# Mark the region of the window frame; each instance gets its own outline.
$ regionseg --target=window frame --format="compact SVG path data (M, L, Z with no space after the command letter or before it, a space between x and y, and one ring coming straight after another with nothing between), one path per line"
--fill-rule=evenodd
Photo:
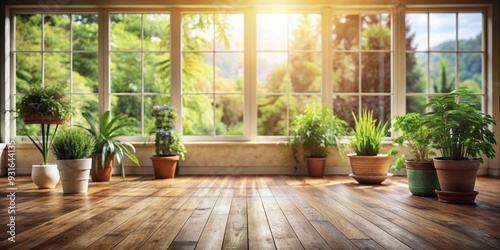
M238 7L225 9L220 7L206 8L172 7L152 8L142 7L133 9L129 8L96 7L84 9L80 7L72 8L58 8L54 13L75 14L97 14L99 29L98 58L99 84L98 88L99 110L99 116L110 107L109 64L108 60L109 56L109 27L107 23L109 19L109 13L123 12L130 13L136 12L141 13L170 13L171 23L171 99L171 105L182 114L181 105L181 89L180 85L181 57L180 37L175 35L181 33L181 12L206 11L214 11L244 13L245 31L244 59L245 65L244 88L244 136L230 140L226 138L216 137L206 138L211 142L255 142L280 141L287 138L286 136L257 136L256 82L255 75L255 39L250 39L256 35L256 12L270 10L259 8L244 8ZM483 72L482 107L485 113L491 113L493 109L491 99L491 66L493 62L491 58L491 44L488 39L492 36L489 22L491 18L491 5L465 5L456 7L442 6L438 2L435 6L431 5L423 7L415 5L401 6L376 6L375 10L390 12L392 29L391 34L392 47L391 59L392 63L391 86L391 116L402 115L406 113L406 84L402 84L406 77L405 19L406 13L457 12L455 13L478 12L483 13ZM326 6L301 8L301 11L317 11L322 17L322 83L321 96L322 100L332 100L331 77L324 72L330 72L331 66L331 47L328 41L329 30L323 27L331 27L331 15L336 12L347 13L351 12L360 13L368 13L368 6L348 8L340 7ZM8 52L10 60L5 62L5 70L9 72L5 88L7 100L5 102L6 110L11 110L15 108L16 87L15 82L15 58L13 54L15 43L14 34L15 28L14 15L19 14L35 14L46 13L47 9L28 7L10 7L7 16L11 18L5 22L10 29L10 39L5 41L6 46L11 46ZM16 135L15 114L11 113L10 118L6 118L8 124L5 129L8 137L24 141L28 141L26 136ZM131 136L123 139L133 142L152 142L146 137ZM204 142L201 138L192 138L184 137L188 143ZM179 118L177 127L182 128ZM294 8L284 10L293 12Z

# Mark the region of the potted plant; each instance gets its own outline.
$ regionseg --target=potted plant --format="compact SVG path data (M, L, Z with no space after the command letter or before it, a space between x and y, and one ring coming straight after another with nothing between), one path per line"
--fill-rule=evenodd
M87 112L82 114L91 128L86 128L96 140L96 144L92 156L93 171L91 171L92 181L96 182L101 181L109 181L111 177L115 159L121 170L123 179L125 179L125 171L123 161L126 156L134 163L140 166L138 159L134 154L135 152L135 148L131 143L123 141L118 138L121 136L125 136L127 132L127 128L134 125L122 114L112 117L111 116L110 111L105 111L99 121ZM132 149L131 153L128 148Z
M441 202L460 203L474 203L476 197L478 193L474 189L477 171L483 161L482 154L488 158L493 158L495 154L494 146L496 143L493 132L487 128L492 125L496 125L495 119L491 116L482 112L479 108L481 105L479 98L473 92L466 88L462 87L451 92L451 93L433 98L426 106L432 110L424 115L429 119L426 124L431 129L431 135L433 143L433 147L440 151L441 157L433 158L441 188L437 191L438 198Z
M25 124L40 124L41 132L41 138L33 137L28 134L27 135L42 155L43 160L42 164L32 166L32 181L40 188L54 188L59 181L59 173L55 164L49 164L49 150L51 146L53 136L57 133L58 126L66 121L69 117L71 113L71 105L68 96L63 94L63 91L58 87L54 87L39 85L35 85L30 91L21 96L17 104L17 113L23 120ZM55 125L53 130L51 133L51 125Z
M388 134L388 122L383 124L375 119L373 117L373 111L363 110L358 120L353 112L355 124L354 130L351 133L351 137L349 141L349 145L353 149L355 153L348 154L350 161L352 172L350 175L361 184L381 184L383 181L392 176L388 171L392 160L392 156L396 154L396 150L392 149L386 154L380 154L383 138Z
M151 157L152 163L155 175L156 179L173 178L175 175L178 160L180 159L184 160L187 150L182 141L181 135L176 131L174 123L178 119L178 115L172 107L168 106L154 106L152 112L152 116L155 120L154 135L155 133L155 155Z
M439 184L436 171L434 167L433 159L430 157L435 154L432 150L432 143L429 128L425 125L425 121L420 113L409 113L403 116L397 116L393 119L391 131L402 131L401 135L394 139L393 143L396 145L410 146L411 150L411 158L407 159L405 153L395 160L395 165L390 169L397 171L406 167L409 189L413 195L422 196L436 196L435 190L439 188Z
M290 130L291 139L285 143L292 151L293 156L296 162L300 163L299 156L303 155L306 161L309 177L323 177L327 158L333 148L341 152L343 147L341 143L341 137L347 134L346 129L346 122L334 115L332 110L328 106L315 103L311 103L305 107L304 111L294 118L291 125Z
M58 132L58 133L54 138L52 146L52 151L57 160L57 167L60 174L63 192L67 194L78 193L86 193L88 189L88 185L92 163L92 158L90 157L94 149L96 142L95 138L82 128L76 127L65 128Z

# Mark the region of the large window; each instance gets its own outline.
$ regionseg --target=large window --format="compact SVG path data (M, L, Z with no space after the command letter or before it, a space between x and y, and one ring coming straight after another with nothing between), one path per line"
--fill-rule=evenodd
M380 14L334 14L332 22L332 65L333 105L335 114L349 123L352 128L354 124L353 115L358 116L362 110L372 110L376 118L383 123L391 119L391 96L392 92L391 85L392 72L391 61L392 56L391 35L391 15L387 13Z
M110 23L109 64L110 93L111 109L113 114L125 114L133 121L135 125L129 135L134 136L149 135L154 126L151 112L154 105L170 105L170 14L138 14L114 13L109 16Z
M30 89L33 84L58 85L70 96L76 112L71 124L85 124L81 112L97 113L110 109L113 114L125 114L136 124L128 133L134 141L143 141L152 128L151 110L154 105L172 105L179 110L181 129L187 140L280 140L289 135L290 122L309 102L332 104L334 114L345 120L353 127L353 113L356 117L363 110L373 110L378 120L385 122L404 112L425 112L425 103L433 96L448 92L460 86L467 86L483 97L487 89L485 70L488 63L484 39L486 13L479 9L469 9L465 11L417 11L410 8L402 12L385 8L342 11L332 8L272 10L256 9L180 9L144 9L136 11L121 9L105 8L84 13L66 9L56 13L45 14L14 9L12 27L12 67L15 71L15 78L12 82L13 100ZM36 126L25 126L19 118L13 136L38 133ZM403 62L407 70L397 70ZM403 41L407 42L401 46L394 41ZM405 23L393 23L398 20Z
M317 14L257 14L256 57L257 123L258 136L284 136L288 135L288 129L292 118L303 109L306 104L321 101L321 24L321 15Z
M245 104L244 85L244 14L182 14L182 119L184 135L211 136L242 136L244 132L244 108Z
M72 105L75 110L75 114L72 118L72 122L78 124L84 121L81 112L97 112L98 108L98 35L97 14L16 14L15 19L15 44L13 53L14 57L16 77L15 82L15 90L17 94L21 95L30 89L33 85L40 84L51 86L60 86L71 98ZM38 133L39 126L26 126L21 119L17 119L16 134L33 134Z
M484 55L483 40L483 13L407 13L406 18L406 90L407 94L406 107L406 112L424 112L428 98L441 93L448 93L458 87L467 87L479 94L483 93L484 83L483 60Z

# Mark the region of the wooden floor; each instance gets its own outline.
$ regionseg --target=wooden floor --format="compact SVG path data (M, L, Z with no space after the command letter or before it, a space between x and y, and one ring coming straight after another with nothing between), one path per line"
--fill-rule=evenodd
M0 217L1 223L0 249L159 249L380 249L500 249L500 179L479 177L476 186L478 193L475 205L458 205L441 203L435 198L417 197L409 194L406 177L394 177L377 186L359 185L348 176L329 176L322 179L313 179L302 176L179 176L174 179L156 180L151 176L128 176L124 182L116 175L110 183L90 183L88 194L63 195L60 183L56 189L37 189L28 177L16 177L15 209L8 209L9 200L6 179L2 176ZM15 210L15 243L9 242L6 224L10 223L9 210Z

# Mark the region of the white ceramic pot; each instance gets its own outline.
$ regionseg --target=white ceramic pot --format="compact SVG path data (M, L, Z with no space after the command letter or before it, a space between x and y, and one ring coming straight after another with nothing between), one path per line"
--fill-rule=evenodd
M55 188L60 179L59 170L58 172L57 165L55 164L49 164L47 165L33 165L32 168L32 175L31 173L32 180L37 187L41 189L46 188Z
M92 158L87 158L85 159L63 160L57 160L57 167L59 171L62 185L63 193L67 194L82 193L86 193L88 190L88 185L90 176L90 172L92 165Z

